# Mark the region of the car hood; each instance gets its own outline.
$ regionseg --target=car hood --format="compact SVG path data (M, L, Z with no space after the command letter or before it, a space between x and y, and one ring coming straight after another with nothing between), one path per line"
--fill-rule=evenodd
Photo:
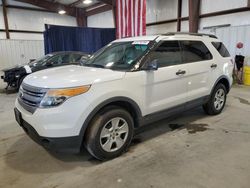
M115 71L109 69L97 68L73 65L69 65L67 66L66 66L44 70L31 74L25 78L23 82L26 84L37 87L46 88L59 88L74 87L78 86L87 85L114 80L121 79L125 76L125 72Z

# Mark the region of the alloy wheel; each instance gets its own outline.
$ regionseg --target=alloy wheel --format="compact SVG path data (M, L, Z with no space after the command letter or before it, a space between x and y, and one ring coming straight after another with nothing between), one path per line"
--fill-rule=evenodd
M103 150L107 152L113 152L119 150L125 143L127 139L129 131L129 128L128 123L124 119L119 117L115 117L110 120L103 126L100 136L100 143Z
M214 105L215 109L219 111L224 106L225 100L225 91L222 89L218 89L216 93L215 94L214 101Z

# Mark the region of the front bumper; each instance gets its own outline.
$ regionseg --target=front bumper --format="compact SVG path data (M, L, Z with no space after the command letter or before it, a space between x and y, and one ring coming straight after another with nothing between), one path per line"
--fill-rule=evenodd
M4 72L4 75L1 75L1 79L5 82L11 84L16 84L18 80L19 76L18 78L14 76L16 75L14 74Z
M36 131L40 136L45 137L61 138L62 137L71 137L80 135L81 130L89 111L88 108L91 107L88 102L84 98L84 96L80 95L71 98L67 100L62 104L57 107L45 108L37 108L33 114L22 107L18 100L16 100L15 106L22 115L22 119L31 125Z
M23 119L21 114L17 108L15 108L14 111L16 120L18 123L23 129L31 139L40 145L49 150L59 152L73 153L77 153L80 152L82 142L82 138L80 136L60 137L55 138L51 137L46 137L40 136L34 128L27 122Z
M85 100L83 95L79 95L66 100L64 103L57 107L47 108L37 108L34 113L30 113L21 106L18 100L16 100L15 107L15 113L16 119L19 124L32 139L39 144L50 150L61 152L76 153L80 151L83 139L84 131L82 131L84 122L88 115L89 110L87 109L92 106Z

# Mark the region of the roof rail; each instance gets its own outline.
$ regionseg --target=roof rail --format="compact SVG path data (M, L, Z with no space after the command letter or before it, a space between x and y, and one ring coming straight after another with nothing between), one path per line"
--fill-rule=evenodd
M217 36L216 36L212 34L199 33L195 33L183 32L169 32L165 34L163 34L164 36L177 35L185 35L200 36L207 36L212 38L216 38L217 40Z

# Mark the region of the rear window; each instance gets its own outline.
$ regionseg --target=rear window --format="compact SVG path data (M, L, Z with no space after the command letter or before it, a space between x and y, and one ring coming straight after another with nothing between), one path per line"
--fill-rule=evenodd
M199 41L180 41L183 51L183 59L184 63L196 62L201 61L210 60L212 59L212 55L209 50L205 45L203 42Z
M222 42L212 42L212 45L215 47L222 57L230 57L230 55L228 51Z

